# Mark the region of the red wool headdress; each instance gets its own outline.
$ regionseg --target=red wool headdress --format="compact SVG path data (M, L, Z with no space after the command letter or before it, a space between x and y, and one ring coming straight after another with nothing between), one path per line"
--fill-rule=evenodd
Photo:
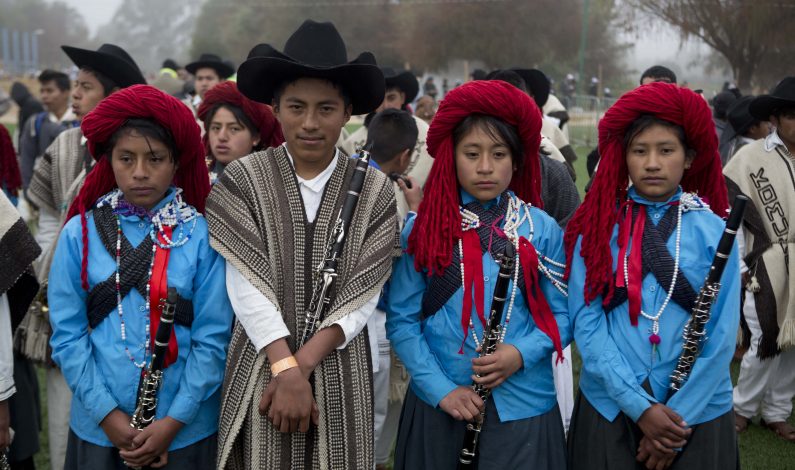
M283 143L284 139L281 127L274 115L270 106L251 100L240 93L235 82L231 81L225 81L213 87L206 93L197 113L199 119L203 122L208 118L208 113L220 103L231 105L240 108L256 127L260 137L262 148L275 147ZM207 131L202 138L206 154L215 160L212 156Z
M16 154L15 150L13 146L11 137L6 127L0 124L0 189L4 189L14 196L18 195L19 190L22 186L21 176Z
M82 223L83 253L81 276L83 288L87 291L89 286L87 276L88 238L86 212L91 209L99 198L117 186L113 172L106 144L113 135L128 119L135 118L151 119L170 131L174 139L178 154L179 164L172 183L183 189L184 201L193 206L200 212L204 211L205 202L210 190L209 175L205 162L199 127L189 109L177 99L149 85L135 85L116 92L105 98L82 120L81 129L88 142L88 150L97 162L87 176L83 186L69 209L66 220L80 213Z
M179 165L174 177L174 184L183 189L184 201L193 206L200 212L204 211L205 201L210 190L209 177L205 162L199 127L189 109L177 99L149 85L134 85L114 93L102 100L97 107L85 116L81 124L81 129L88 142L88 150L97 162L93 169L89 172L77 197L70 207L67 217L67 222L73 216L91 209L98 199L116 187L115 179L108 156L98 152L108 152L104 145L127 120L133 118L147 118L153 120L171 132L177 148Z
M728 207L728 193L723 176L718 148L718 140L708 104L702 97L690 90L676 85L656 82L635 89L623 95L605 114L599 123L599 150L601 158L593 183L583 202L568 225L565 235L567 266L571 265L574 247L579 236L583 236L580 253L587 268L584 299L588 302L605 293L604 302L609 302L613 295L612 268L613 262L610 245L611 234L618 218L618 204L626 198L629 183L624 142L626 130L635 120L644 115L650 115L683 127L688 147L696 151L696 155L690 168L686 170L680 183L684 191L696 193L708 203L714 213L725 218Z
M509 188L521 199L537 207L544 208L540 197L541 181L539 157L541 114L537 106L529 96L510 84L500 81L471 81L450 91L443 99L428 131L427 144L429 153L435 160L424 189L425 194L408 242L408 252L415 256L415 268L428 270L430 274L442 273L452 260L453 243L462 237L460 212L453 139L453 131L468 115L478 114L494 116L515 127L523 145L524 163L520 170L514 172Z

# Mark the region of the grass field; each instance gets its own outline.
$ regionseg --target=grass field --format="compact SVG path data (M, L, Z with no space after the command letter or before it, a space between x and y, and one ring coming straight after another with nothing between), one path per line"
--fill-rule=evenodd
M743 470L795 470L795 444L785 442L769 431L753 423L739 438L741 462ZM577 185L583 195L583 189L588 180L585 162L585 157L592 147L587 145L575 145L575 150L579 157L575 164L578 176ZM35 462L38 469L49 469L49 456L47 444L47 434L45 428L40 434L41 451L36 455ZM45 382L43 369L39 369L39 382L42 405L42 423L46 427L47 418ZM575 348L573 361L576 386L581 364L580 357ZM577 134L577 130L573 128L572 137L574 142L584 144L590 142L585 137ZM732 377L735 383L739 372L739 363L732 363L731 369ZM795 426L795 416L791 416L789 420ZM13 126L9 126L9 131L13 133ZM359 126L351 126L351 131Z

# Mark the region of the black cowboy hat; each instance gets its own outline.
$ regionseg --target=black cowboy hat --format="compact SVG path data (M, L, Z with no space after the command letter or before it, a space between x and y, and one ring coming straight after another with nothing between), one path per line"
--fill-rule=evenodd
M744 135L753 125L760 122L760 120L751 115L749 111L750 104L755 98L752 96L746 96L737 100L729 109L727 113L727 119L733 130L733 137Z
M411 71L405 71L399 72L389 67L381 67L384 76L386 88L387 90L391 88L399 88L405 95L404 105L413 101L419 92L419 83Z
M125 50L118 46L106 43L100 46L96 51L67 46L60 47L78 68L89 68L98 72L105 76L122 88L134 85L147 83L142 73L135 62Z
M283 52L279 52L270 45L261 44L252 49L247 60L239 67L237 81L239 90L250 99L267 104L271 104L276 90L284 81L303 77L327 79L341 85L350 97L354 114L365 114L376 109L383 101L385 93L385 83L382 71L378 68L374 56L368 52L363 52L355 59L349 62L347 58L346 46L334 25L329 22L318 23L307 19L290 37L285 44Z
M776 109L783 107L795 107L795 76L791 76L783 79L775 88L771 94L758 96L750 105L749 110L750 114L756 118L763 121L767 121Z
M533 97L539 108L543 108L547 101L550 93L551 87L550 81L546 75L541 71L537 69L532 69L512 68L511 70L517 73L525 82L529 92L532 93Z
M217 55L206 53L202 53L197 61L187 64L184 68L191 74L195 75L197 70L201 68L213 68L221 79L225 79L234 74L234 67L226 63Z

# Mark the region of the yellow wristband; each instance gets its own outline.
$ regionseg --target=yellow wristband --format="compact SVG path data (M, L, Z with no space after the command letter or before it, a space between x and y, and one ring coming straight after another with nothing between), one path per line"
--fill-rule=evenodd
M276 362L271 365L271 373L274 378L280 373L286 370L293 368L298 367L298 363L294 356L288 356Z

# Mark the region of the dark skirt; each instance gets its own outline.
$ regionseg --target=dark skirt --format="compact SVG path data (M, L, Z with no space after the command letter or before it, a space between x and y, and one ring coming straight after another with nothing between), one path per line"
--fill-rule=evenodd
M20 354L14 352L14 368L13 375L17 392L9 398L10 425L15 431L14 439L10 447L8 457L10 462L19 462L29 458L39 451L39 432L41 428L41 407L36 369L32 362Z
M505 470L523 468L538 470L564 470L566 466L565 438L559 409L556 404L549 412L535 417L501 423L493 400L487 400L486 419L481 432L476 464L477 470ZM424 402L409 388L405 398L401 415L395 452L394 470L411 469L429 469L438 470L457 469L458 457L463 444L466 422L456 420L440 409L432 407Z
M606 419L579 392L574 408L568 438L568 454L569 470L645 470L644 466L636 461L637 450L643 434L638 425L622 412L611 422ZM669 470L739 470L739 452L734 424L734 415L732 411L710 421L692 426L693 431L686 445L674 461Z
M129 470L120 457L118 448L99 446L80 439L70 428L64 470L96 469L113 470ZM217 433L188 446L168 453L168 464L161 468L166 470L171 469L211 470L215 469L217 449Z

